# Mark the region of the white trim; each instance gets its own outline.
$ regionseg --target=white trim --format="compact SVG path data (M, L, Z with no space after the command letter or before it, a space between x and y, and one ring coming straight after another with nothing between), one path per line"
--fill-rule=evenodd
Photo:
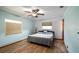
M14 20L5 19L5 22L16 23L21 24L23 22Z

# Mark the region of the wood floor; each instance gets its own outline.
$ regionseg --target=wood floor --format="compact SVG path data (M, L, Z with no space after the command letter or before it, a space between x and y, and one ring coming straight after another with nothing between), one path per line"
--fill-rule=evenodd
M3 47L0 48L0 53L67 53L66 49L65 48L63 40L55 40L57 39L54 40L52 48L50 48L47 46L37 44L28 42L26 39L21 41L20 41L7 46Z

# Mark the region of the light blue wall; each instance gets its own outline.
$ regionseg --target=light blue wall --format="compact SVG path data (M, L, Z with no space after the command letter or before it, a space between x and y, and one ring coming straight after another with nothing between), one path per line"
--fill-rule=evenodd
M2 23L4 23L4 19L2 15L2 12L0 12L0 35L4 32L3 28L4 24Z
M10 44L17 41L23 40L25 38L30 34L31 34L34 28L34 21L29 18L26 19L21 17L18 17L9 13L2 10L0 10L0 47ZM22 31L23 32L19 34L15 34L7 36L5 34L5 18L8 19L21 21L23 24ZM1 38L1 36L2 36L2 37Z
M64 18L64 26L65 24L64 29L64 37L65 45L68 46L68 51L74 53L75 52L79 52L79 34L76 33L79 32L79 6L72 6L74 7L69 7L65 13Z

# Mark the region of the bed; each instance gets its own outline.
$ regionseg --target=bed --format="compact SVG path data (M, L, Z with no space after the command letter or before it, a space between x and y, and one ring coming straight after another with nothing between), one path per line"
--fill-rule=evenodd
M43 31L38 31L37 33L30 35L29 35L27 40L31 42L37 43L40 44L46 45L51 47L53 43L54 36L54 34L55 36L54 31L42 30Z

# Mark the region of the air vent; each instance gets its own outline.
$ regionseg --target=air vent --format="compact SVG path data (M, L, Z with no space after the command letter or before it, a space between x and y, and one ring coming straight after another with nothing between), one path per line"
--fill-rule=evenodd
M60 6L60 8L63 8L65 6Z

